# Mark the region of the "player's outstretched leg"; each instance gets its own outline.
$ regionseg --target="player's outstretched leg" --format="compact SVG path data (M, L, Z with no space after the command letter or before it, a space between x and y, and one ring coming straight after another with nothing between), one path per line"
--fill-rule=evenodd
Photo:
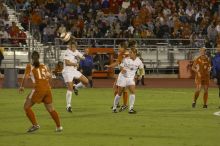
M76 95L78 95L78 91L80 87L81 88L85 87L89 84L89 80L83 75L81 75L79 79L80 82L77 84L76 85L74 89L75 96Z
M78 96L78 89L76 89L76 85L74 83L73 90L75 95Z

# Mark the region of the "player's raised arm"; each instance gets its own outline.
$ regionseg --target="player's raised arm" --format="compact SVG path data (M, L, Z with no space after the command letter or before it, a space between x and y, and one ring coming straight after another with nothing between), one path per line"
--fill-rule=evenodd
M117 67L115 66L119 65L119 61L117 59L116 61L109 65L105 65L105 67L110 68Z
M120 65L120 70L122 74L125 74L126 72L126 67L125 69L124 60Z
M52 83L52 74L48 67L45 65L45 75L47 80L48 78L49 83L53 89L54 85Z
M24 91L24 83L25 85L30 75L31 67L31 65L29 64L27 64L24 75L21 82L19 89L19 93L25 92Z
M196 58L193 62L192 67L191 69L196 73L198 70L197 63L198 65L197 60Z
M210 58L209 60L208 63L209 61L208 66L208 71L211 72L212 67Z
M144 65L142 61L141 60L140 58L140 63L138 67L140 72L140 76L143 76L144 74Z
M85 56L80 52L78 51L77 57L78 56L80 60L85 60Z
M74 63L66 59L64 59L65 65L68 66L72 66L77 67L79 65L76 63Z
M139 68L140 74L140 76L143 76L144 74L144 68Z
M52 74L48 67L49 66L44 65L45 73L45 75L47 79L51 79L52 78Z

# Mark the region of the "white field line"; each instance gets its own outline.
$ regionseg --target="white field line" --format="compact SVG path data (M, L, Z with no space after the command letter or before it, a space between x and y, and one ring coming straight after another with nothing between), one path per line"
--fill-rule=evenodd
M220 111L216 112L214 112L213 115L220 116Z

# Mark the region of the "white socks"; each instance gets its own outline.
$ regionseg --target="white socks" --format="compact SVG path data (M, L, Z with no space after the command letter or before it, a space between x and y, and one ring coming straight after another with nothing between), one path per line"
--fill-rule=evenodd
M129 99L129 106L130 104L129 110L133 109L135 100L135 94L130 94Z
M116 109L120 99L120 97L117 93L114 99L113 108L113 110Z
M75 84L75 89L79 90L77 89L84 87L85 87L81 82L79 83L76 85Z
M72 91L67 90L66 95L66 101L67 107L71 107L71 101L72 95Z

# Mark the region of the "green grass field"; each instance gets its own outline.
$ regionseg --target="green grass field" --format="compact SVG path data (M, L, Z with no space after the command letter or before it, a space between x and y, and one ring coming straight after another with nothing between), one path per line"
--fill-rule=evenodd
M191 109L191 103L194 89L145 89L137 89L135 108L138 113L135 115L130 115L126 112L118 113L112 113L109 107L113 104L112 89L84 89L79 91L79 96L74 95L72 99L73 113L67 113L65 110L65 99L66 89L53 89L54 101L55 106L60 115L62 124L64 131L61 133L55 133L55 125L49 115L44 108L43 104L35 105L33 109L35 111L38 122L41 128L33 134L26 133L27 128L29 128L30 124L23 111L23 103L26 96L30 90L26 90L24 94L18 94L17 90L13 89L0 89L0 146L84 146L219 146L220 116L214 116L213 113L220 110L217 108L220 102L217 96L217 89L210 89L209 96L209 105L208 109L202 109L202 97L200 96L196 109Z

